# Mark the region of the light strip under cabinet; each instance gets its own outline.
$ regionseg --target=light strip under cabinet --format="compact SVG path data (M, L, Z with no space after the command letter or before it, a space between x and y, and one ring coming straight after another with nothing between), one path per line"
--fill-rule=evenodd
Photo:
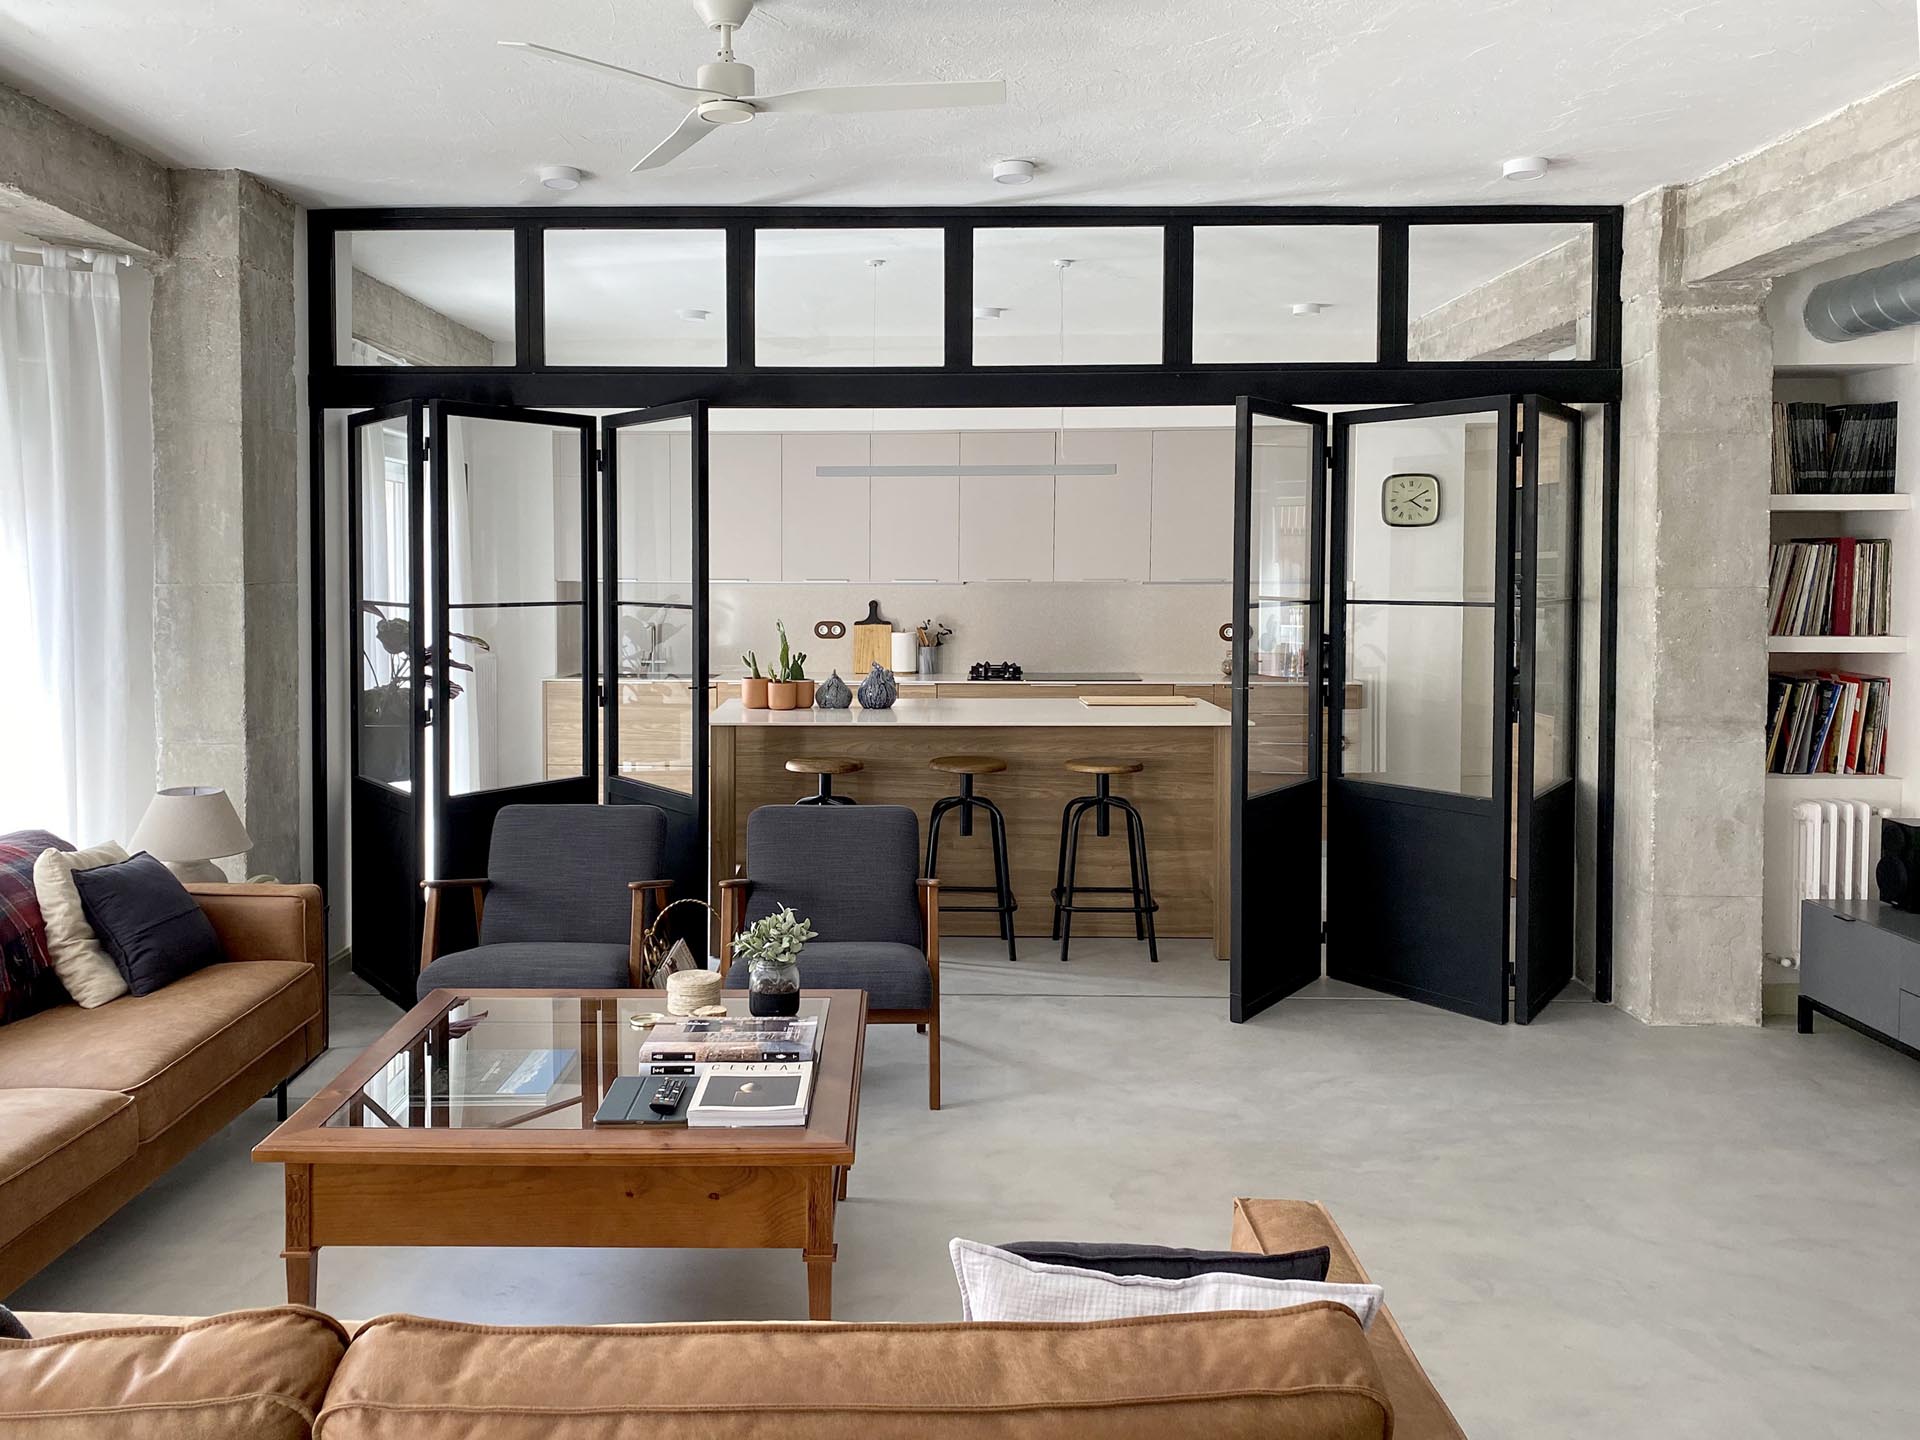
M1110 463L1085 464L929 465L822 465L815 467L818 478L928 478L954 476L1024 477L1073 476L1110 476L1117 473L1117 465Z

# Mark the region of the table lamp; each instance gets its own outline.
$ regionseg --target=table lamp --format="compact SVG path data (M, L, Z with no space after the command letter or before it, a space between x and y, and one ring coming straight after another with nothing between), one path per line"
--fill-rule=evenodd
M240 854L250 850L252 842L225 791L217 787L188 786L158 790L128 845L135 854L143 850L162 862L183 883L225 882L227 876L212 862L216 858Z

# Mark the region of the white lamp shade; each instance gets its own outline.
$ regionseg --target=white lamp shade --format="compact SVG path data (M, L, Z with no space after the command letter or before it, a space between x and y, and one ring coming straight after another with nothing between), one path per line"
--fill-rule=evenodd
M129 848L135 852L144 851L166 863L194 862L239 854L251 849L251 840L224 789L213 787L177 787L158 791L131 839Z

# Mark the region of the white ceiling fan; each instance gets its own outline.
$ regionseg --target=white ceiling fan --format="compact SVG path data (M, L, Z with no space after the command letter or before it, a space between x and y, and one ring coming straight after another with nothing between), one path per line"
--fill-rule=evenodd
M524 41L498 42L541 57L624 76L693 104L679 126L631 167L634 172L665 166L703 138L714 126L746 123L761 114L852 113L1002 104L1006 99L1005 81L912 83L829 87L755 95L753 68L734 59L732 44L734 33L751 14L756 0L695 0L695 7L709 28L720 32L719 58L698 68L695 85L688 86L592 58Z

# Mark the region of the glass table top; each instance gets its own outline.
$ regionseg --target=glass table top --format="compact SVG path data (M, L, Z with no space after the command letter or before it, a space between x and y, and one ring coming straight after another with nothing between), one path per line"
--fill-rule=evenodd
M458 997L409 1040L322 1123L330 1128L471 1130L590 1129L601 1098L615 1077L638 1073L640 1049L650 1030L634 1023L635 1016L664 1013L664 994L612 997L495 993L473 998ZM824 1038L829 999L802 995L798 1017L816 1017ZM723 998L729 1017L749 1014L745 993Z

